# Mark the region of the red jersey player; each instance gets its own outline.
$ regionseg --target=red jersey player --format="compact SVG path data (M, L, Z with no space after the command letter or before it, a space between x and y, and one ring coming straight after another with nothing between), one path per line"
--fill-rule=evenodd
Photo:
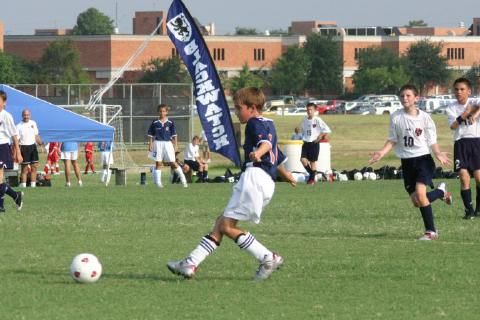
M48 153L47 162L44 168L44 171L47 175L50 168L51 175L52 174L53 174L55 168L55 174L58 175L59 173L59 163L58 165L59 157L59 142L50 142L48 148Z
M93 142L87 142L85 145L85 155L86 165L84 174L88 174L88 169L91 168L92 173L95 174L94 166L93 153L93 146L94 148Z

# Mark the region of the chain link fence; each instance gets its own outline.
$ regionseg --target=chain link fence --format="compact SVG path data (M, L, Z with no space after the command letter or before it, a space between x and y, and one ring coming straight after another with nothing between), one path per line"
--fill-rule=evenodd
M99 104L122 105L123 136L125 143L130 144L146 143L147 139L146 133L149 126L154 119L158 118L157 106L162 103L170 106L169 117L175 122L179 141L185 143L189 141L193 133L192 107L195 103L193 95L193 84L163 84L115 84L106 92ZM60 106L65 105L87 105L91 95L102 86L94 84L16 84L11 86L26 93ZM76 112L82 112L78 107Z

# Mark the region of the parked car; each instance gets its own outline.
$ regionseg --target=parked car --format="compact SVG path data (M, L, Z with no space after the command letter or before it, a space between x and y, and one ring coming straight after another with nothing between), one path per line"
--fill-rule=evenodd
M361 103L359 103L354 107L346 112L348 113L346 114L354 114L367 115L371 114L371 115L375 114L376 109L372 104L365 102Z
M403 107L400 102L401 101L387 101L385 102L378 102L374 104L376 110L375 114L379 115L386 114L391 114L396 111L403 108Z
M448 106L448 104L445 104L435 109L432 113L435 114L446 114L446 110Z
M321 104L317 104L317 108L318 114L331 114L336 113L337 104L344 101L342 101L334 99L332 100L327 100L325 103Z
M299 115L306 116L307 114L306 107L297 107L295 108L291 108L287 109L284 115L291 116Z
M268 110L269 109L272 107L277 106L290 105L294 104L295 101L293 96L290 96L285 95L281 96L273 96L269 97L265 104L264 108Z
M344 114L346 113L346 109L345 108L346 102L344 101L337 104L336 111L337 114Z

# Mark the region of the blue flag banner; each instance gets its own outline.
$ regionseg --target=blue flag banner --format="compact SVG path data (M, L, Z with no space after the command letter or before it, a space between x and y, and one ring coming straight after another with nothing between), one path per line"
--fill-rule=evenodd
M197 110L201 123L207 138L210 150L223 155L240 167L240 158L234 133L233 126L228 105L226 101L223 89L215 67L205 42L193 19L181 0L174 0L168 11L167 20L168 35L175 46L186 66L192 78L194 85Z

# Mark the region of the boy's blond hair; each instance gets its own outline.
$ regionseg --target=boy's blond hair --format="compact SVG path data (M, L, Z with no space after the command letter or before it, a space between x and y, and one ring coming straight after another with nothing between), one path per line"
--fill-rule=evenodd
M265 98L264 94L261 89L253 87L247 87L239 90L235 93L233 99L236 105L245 105L250 108L255 106L258 111L261 112L264 104L265 104Z

